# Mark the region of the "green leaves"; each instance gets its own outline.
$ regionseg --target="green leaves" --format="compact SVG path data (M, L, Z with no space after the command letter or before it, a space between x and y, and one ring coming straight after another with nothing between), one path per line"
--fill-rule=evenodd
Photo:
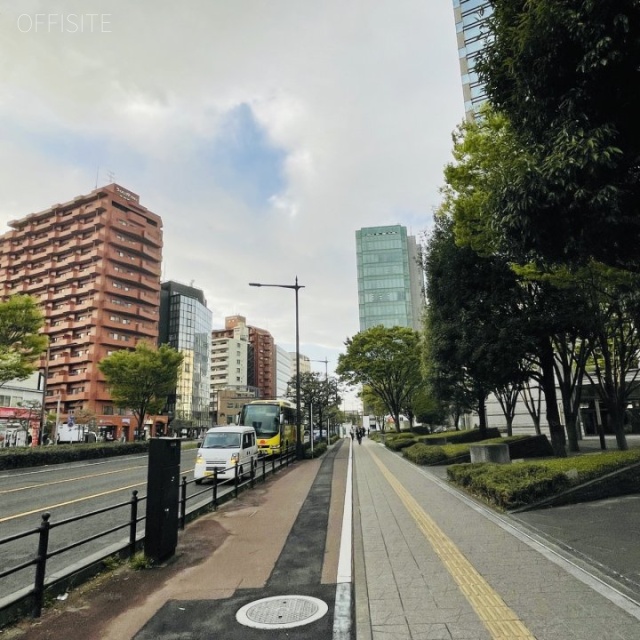
M175 390L178 378L179 369L183 360L183 355L167 345L162 345L157 349L144 342L138 342L135 351L119 351L100 361L99 368L105 377L112 399L118 407L131 409L139 420L139 424L143 424L145 415L159 413L166 403L168 395Z
M47 348L47 337L39 333L44 324L44 318L36 303L35 299L29 296L17 295L11 297L5 302L0 303L0 386L12 379L24 380L35 371L37 361Z
M394 418L398 429L400 422L399 415L407 402L423 384L420 366L420 334L412 329L405 327L386 327L379 325L359 333L345 342L347 349L346 353L340 355L336 371L343 381L350 385L366 385L374 395L380 399Z

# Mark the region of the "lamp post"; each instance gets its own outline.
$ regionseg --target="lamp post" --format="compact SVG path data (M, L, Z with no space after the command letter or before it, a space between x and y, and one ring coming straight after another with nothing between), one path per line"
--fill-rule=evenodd
M296 337L296 455L298 459L302 459L304 455L303 451L301 421L301 400L300 377L300 360L299 337L299 313L298 292L305 285L299 285L297 276L296 276L294 285L271 284L257 283L249 283L249 286L260 287L273 287L291 289L295 290L295 315Z
M326 407L328 408L329 401L328 397L329 393L328 380L328 360L326 356L324 360L309 360L312 362L324 363L325 367L325 384L327 396L326 401ZM329 420L327 417L327 445L329 442ZM321 441L322 439L322 422L320 422L320 433L319 435ZM313 432L313 425L310 426Z
M42 390L41 412L40 419L40 432L38 438L38 445L44 445L44 434L46 419L46 409L45 402L46 404L47 387L50 351L50 347L48 344L45 357Z

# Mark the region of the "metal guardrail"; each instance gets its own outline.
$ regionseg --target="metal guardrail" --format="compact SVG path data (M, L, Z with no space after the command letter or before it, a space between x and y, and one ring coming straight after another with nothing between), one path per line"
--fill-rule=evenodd
M40 526L0 539L0 549L11 543L37 537L36 553L29 559L9 568L0 570L0 579L10 576L31 567L35 568L34 584L0 600L0 627L28 612L34 618L40 617L45 601L45 594L69 578L69 574L61 571L47 578L47 563L49 559L68 553L84 545L124 529L128 529L128 537L116 545L110 546L107 552L99 557L92 556L85 562L70 561L74 568L74 576L114 555L131 559L144 541L144 535L138 535L138 524L146 520L146 516L138 515L140 503L146 500L146 496L138 497L138 490L133 490L131 499L84 514L53 522L48 512L42 513ZM286 467L296 459L296 447L291 447L279 456L271 457L268 462L266 457L259 458L256 467L252 465L250 475L246 480L239 476L237 465L226 470L234 469L234 478L219 481L214 471L212 488L207 488L188 494L188 486L196 482L183 476L180 486L178 518L178 529L184 530L188 515L196 516L204 510L217 509L220 503L232 498L237 498L241 489L254 487L260 476L265 483L268 474L275 475L277 470ZM129 506L128 519L120 524L54 550L49 550L49 535L52 530L87 520L98 515L122 509ZM205 494L209 494L210 499L202 501L189 512L187 505Z

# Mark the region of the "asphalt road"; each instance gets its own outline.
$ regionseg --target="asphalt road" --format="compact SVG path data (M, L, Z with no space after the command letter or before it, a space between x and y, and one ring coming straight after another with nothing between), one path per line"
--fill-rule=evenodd
M146 497L147 467L148 455L138 455L19 470L4 471L0 475L0 540L29 530L34 533L28 537L0 546L0 571L14 567L35 556L38 542L37 529L41 523L43 512L51 513L50 522L53 526L50 532L49 550L53 551L127 522L130 516L130 502L133 490L137 490L139 499ZM47 573L59 570L129 536L128 527L50 559L47 566ZM0 598L34 582L34 567L30 567L0 580ZM181 475L191 479L197 449L182 449L181 454ZM58 522L112 506L122 504L121 508L62 526L54 526ZM188 495L203 488L189 484ZM146 502L141 502L138 516L144 516ZM144 528L144 523L138 523L139 531Z

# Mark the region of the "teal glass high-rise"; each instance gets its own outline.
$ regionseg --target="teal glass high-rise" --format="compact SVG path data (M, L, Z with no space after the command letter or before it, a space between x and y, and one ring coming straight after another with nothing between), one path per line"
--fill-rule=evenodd
M398 225L362 228L356 232L360 331L379 325L387 327L404 326L420 330L424 299L423 273L418 263L418 252L415 237L407 234L406 227Z

